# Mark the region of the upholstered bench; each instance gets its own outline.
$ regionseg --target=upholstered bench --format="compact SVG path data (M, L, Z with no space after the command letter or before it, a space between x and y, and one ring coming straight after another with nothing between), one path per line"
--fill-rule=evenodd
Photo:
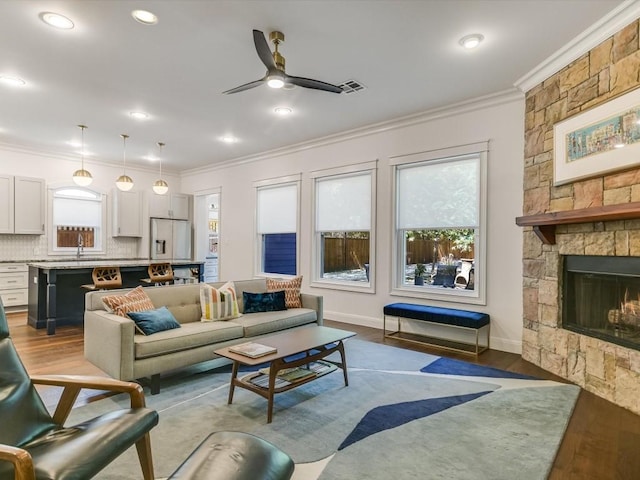
M427 344L436 347L463 353L478 355L489 348L490 340L490 316L485 313L456 309L406 303L395 303L384 306L383 331L384 337L393 338ZM435 324L447 326L475 333L475 343L445 338L441 336L417 334L407 334L401 330L402 319L416 320L430 324ZM386 327L387 316L398 318L397 330L389 332ZM482 346L479 339L482 328L486 331L486 341Z
M189 456L167 480L290 480L294 470L294 464L291 458L272 444L255 436L241 432L216 432L209 435Z

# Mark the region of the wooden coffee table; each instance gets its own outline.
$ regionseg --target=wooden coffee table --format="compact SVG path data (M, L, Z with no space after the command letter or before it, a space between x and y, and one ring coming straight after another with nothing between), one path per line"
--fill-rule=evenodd
M249 390L267 399L268 403L267 423L271 423L272 419L274 395L292 389L316 379L335 369L321 373L296 381L284 386L276 387L276 376L281 369L299 367L324 358L336 351L340 352L341 362L329 362L343 369L345 386L348 386L348 379L343 340L355 336L354 332L321 326L316 326L288 331L275 335L256 339L255 342L277 348L277 352L256 358L250 357L232 352L227 347L214 351L217 355L233 360L232 372L228 400L228 404L232 403L235 386ZM239 364L254 366L264 363L270 363L268 387L261 387L250 382L261 373L255 372L238 379ZM287 357L303 353L306 355L301 358L287 361Z

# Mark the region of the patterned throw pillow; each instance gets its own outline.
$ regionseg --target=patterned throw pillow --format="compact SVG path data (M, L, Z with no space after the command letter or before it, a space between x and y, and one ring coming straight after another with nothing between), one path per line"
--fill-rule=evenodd
M267 291L271 292L283 290L285 291L286 308L302 308L302 305L300 297L300 292L303 276L297 276L290 280L275 279L267 277L266 281Z
M200 300L202 312L202 316L201 321L215 321L232 319L240 316L235 287L233 282L228 282L218 289L208 284L202 283L200 287Z
M243 292L243 297L244 313L247 314L253 313L286 310L285 297L285 292L281 290L282 291L258 293Z
M137 312L151 310L156 308L142 287L139 286L124 295L113 295L102 297L102 300L106 307L118 315L126 318L130 318L126 315L130 312Z

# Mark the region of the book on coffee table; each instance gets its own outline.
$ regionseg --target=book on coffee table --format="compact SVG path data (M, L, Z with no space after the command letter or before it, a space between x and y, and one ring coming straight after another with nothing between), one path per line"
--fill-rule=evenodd
M229 347L229 351L235 353L239 354L244 355L251 358L255 358L271 354L277 352L277 348L273 347L254 342L245 343L236 345Z

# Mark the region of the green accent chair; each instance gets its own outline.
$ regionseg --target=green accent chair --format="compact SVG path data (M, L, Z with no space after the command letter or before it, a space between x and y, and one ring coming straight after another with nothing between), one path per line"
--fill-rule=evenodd
M4 308L0 299L0 480L89 480L135 443L145 480L152 480L154 476L149 432L158 422L158 415L156 411L146 408L142 387L135 383L99 377L58 375L36 376L30 378L16 351L10 336ZM129 394L131 408L113 411L73 426L63 426L79 393L84 388ZM34 386L36 384L64 387L53 417L48 411Z

